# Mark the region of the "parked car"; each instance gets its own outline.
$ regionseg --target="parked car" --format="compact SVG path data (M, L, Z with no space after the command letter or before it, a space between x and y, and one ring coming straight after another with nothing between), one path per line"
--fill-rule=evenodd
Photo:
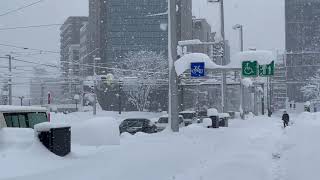
M123 120L119 127L120 133L127 132L131 134L134 134L138 132L149 133L156 133L157 131L157 126L148 119L142 118L130 118Z
M185 124L185 126L187 126L193 123L196 123L197 122L197 118L196 113L195 111L183 111L178 114L182 116L183 116Z
M0 128L7 128L5 127L12 128L34 128L34 125L45 122L49 122L47 109L42 107L38 107L26 106L27 107L21 106L0 106Z
M208 118L207 111L207 110L203 111L199 111L197 115L197 123L202 123L205 118Z
M156 123L156 124L158 131L162 131L163 130L167 127L169 126L169 120L168 115L165 115L161 116L157 122ZM184 120L182 115L179 115L179 126L181 127L185 126Z

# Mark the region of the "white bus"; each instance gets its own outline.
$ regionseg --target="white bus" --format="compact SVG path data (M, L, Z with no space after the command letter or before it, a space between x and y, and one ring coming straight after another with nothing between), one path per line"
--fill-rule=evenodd
M9 128L34 128L34 125L44 122L49 122L47 109L42 107L24 106L4 106L0 105L0 128L8 127Z

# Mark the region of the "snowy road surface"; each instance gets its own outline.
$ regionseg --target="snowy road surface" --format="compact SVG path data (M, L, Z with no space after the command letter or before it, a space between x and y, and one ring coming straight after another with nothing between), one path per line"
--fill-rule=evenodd
M35 143L29 148L0 149L0 179L47 180L66 179L89 180L103 180L107 179L112 180L210 180L214 179L225 180L285 180L318 179L317 164L320 160L319 150L320 146L315 143L320 134L320 115L302 114L295 119L295 124L284 131L281 127L280 118L257 117L249 120L232 120L229 128L211 129L206 129L197 125L181 129L180 134L173 134L166 132L151 135L139 134L132 136L127 134L121 137L121 144L117 146L104 146L96 147L73 145L72 154L64 158L57 157L49 153L39 144ZM87 116L76 116L79 120Z

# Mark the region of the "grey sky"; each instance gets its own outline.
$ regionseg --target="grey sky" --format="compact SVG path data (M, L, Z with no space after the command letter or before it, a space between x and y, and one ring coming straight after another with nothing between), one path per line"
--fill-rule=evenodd
M284 49L284 4L283 0L225 0L226 27L226 37L230 40L233 54L238 48L238 33L232 30L232 26L237 23L242 23L245 27L245 48L252 47L259 49L280 50ZM11 27L43 24L62 23L68 16L77 15L88 15L88 0L46 0L40 4L6 16L0 17L0 27ZM16 30L0 31L0 43L3 43L40 49L59 51L59 27L51 27L49 28L41 28ZM193 0L194 7L193 12L196 17L205 17L209 19L209 23L213 25L213 29L219 29L219 17L217 9L214 5L208 5L205 0ZM53 63L58 64L60 54L41 54L33 51L31 55L19 57L21 58L38 62ZM28 3L34 2L37 0L0 0L0 13L2 13ZM0 57L12 51L15 53L25 53L30 51L11 48L7 48L0 46ZM50 69L50 71L56 71L56 69ZM17 65L16 61L13 65Z

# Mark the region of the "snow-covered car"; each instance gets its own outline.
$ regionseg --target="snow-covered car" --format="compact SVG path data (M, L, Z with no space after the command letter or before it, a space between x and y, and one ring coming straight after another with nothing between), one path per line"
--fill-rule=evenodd
M157 127L151 120L143 118L130 118L123 120L119 127L120 133L127 132L131 134L134 134L138 132L149 133L156 133L157 131Z
M49 121L47 113L47 109L42 107L22 106L0 106L0 128L7 128L5 127L12 128L34 128L34 125L45 122L49 122Z
M165 129L165 128L170 126L169 124L169 120L168 115L164 115L162 116L161 116L157 122L156 123L156 124L158 131L161 131ZM182 115L179 115L179 125L180 127L184 127L185 125L184 120Z
M208 118L207 111L208 110L202 110L204 111L199 111L197 114L197 123L202 123L205 118Z
M195 111L183 111L178 114L180 115L184 118L185 126L187 126L193 123L196 123L197 122L197 118L196 113Z

